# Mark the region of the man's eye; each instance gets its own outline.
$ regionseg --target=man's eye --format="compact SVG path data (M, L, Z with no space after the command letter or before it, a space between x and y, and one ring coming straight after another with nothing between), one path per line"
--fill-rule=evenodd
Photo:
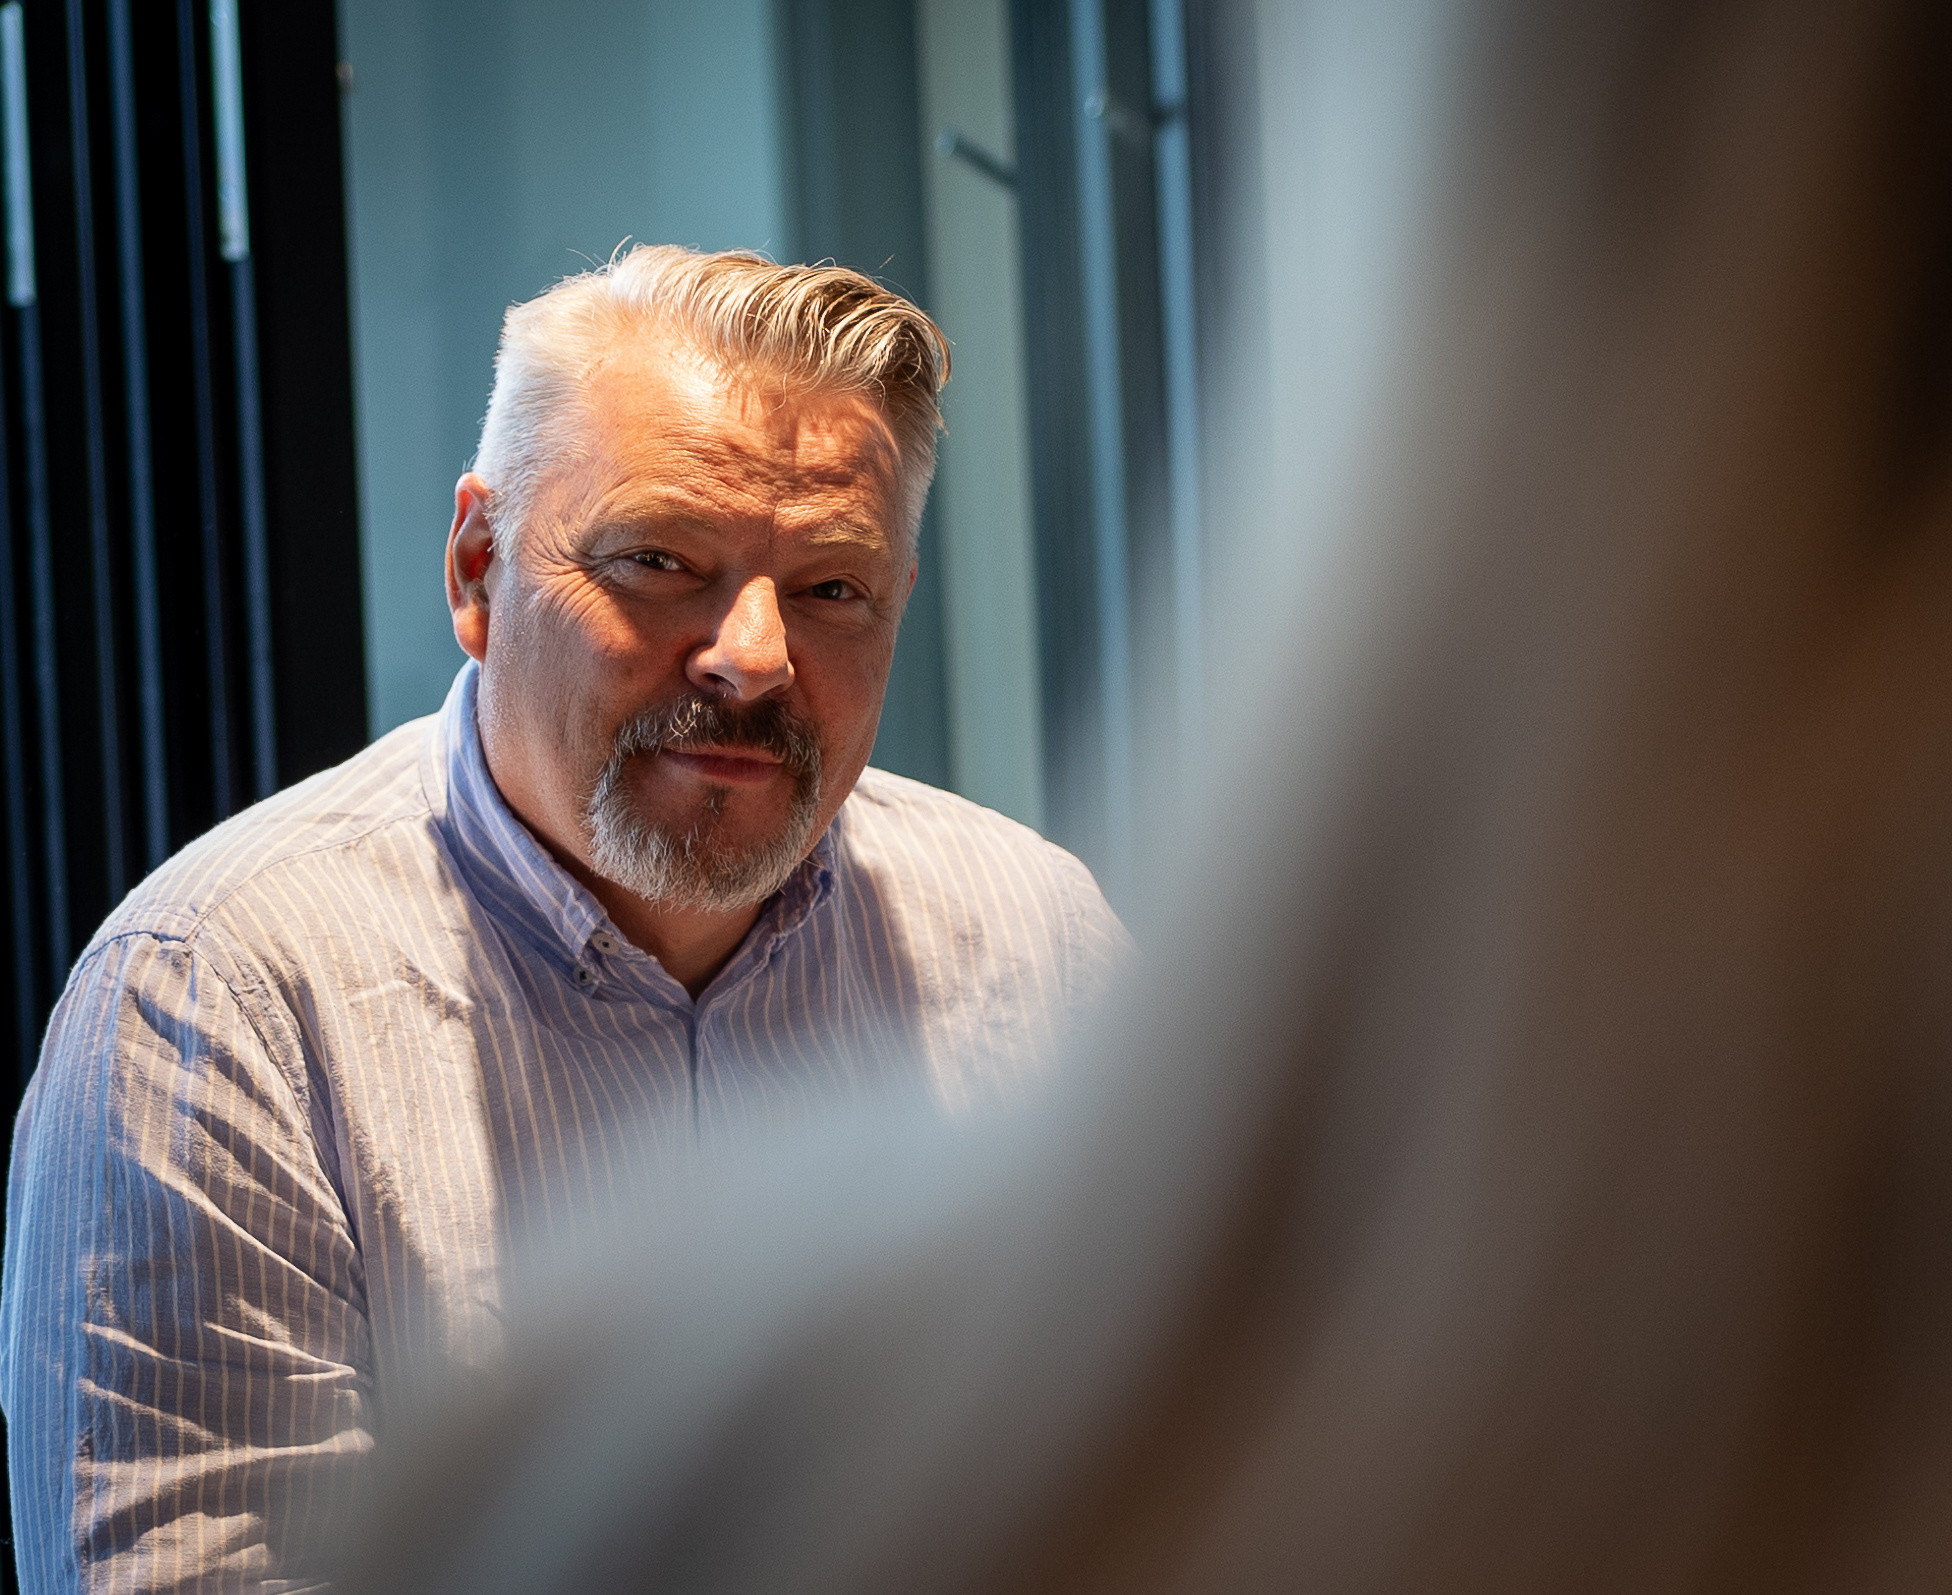
M660 550L648 550L633 554L629 557L636 563L650 569L674 572L683 569L682 564L673 554Z
M843 579L835 579L811 586L806 590L809 596L825 600L846 600L860 596L859 592L852 583Z

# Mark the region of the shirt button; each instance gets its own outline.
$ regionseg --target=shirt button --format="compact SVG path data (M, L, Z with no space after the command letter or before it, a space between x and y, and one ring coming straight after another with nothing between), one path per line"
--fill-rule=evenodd
M591 940L593 945L601 952L605 954L612 954L616 952L618 943L615 938L604 932L598 932L592 936Z
M593 986L596 978L593 971L585 966L579 965L574 968L574 978L578 985L587 988Z

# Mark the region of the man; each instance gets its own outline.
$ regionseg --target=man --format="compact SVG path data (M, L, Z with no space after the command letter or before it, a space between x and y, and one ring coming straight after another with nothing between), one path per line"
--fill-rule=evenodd
M1952 74L1942 0L1473 0L1373 10L1389 27L1295 27L1231 58L1275 105L1331 81L1349 96L1323 120L1269 117L1259 170L1319 171L1325 138L1423 145L1436 173L1394 237L1338 244L1394 270L1326 281L1293 253L1270 260L1269 301L1318 295L1311 318L1231 306L1232 337L1335 404L1376 397L1353 442L1364 488L1333 504L1300 472L1239 529L1238 566L1269 582L1301 528L1363 550L1332 627L1252 678L1252 716L1201 744L1214 768L1192 877L1146 979L1091 1038L1118 1071L1073 1070L1052 1113L949 1137L926 1159L877 1123L644 1210L629 1263L551 1284L511 1326L510 1394L455 1408L440 1434L481 1464L402 1475L358 1595L1026 1595L1923 1595L1952 1588L1952 1070L1952 339L1946 339L1946 214ZM1412 331L1336 382L1309 333L1355 310ZM1286 214L1350 222L1385 188L1368 183ZM1429 62L1428 105L1396 102L1411 57ZM1290 590L1293 633L1320 607Z
M1083 866L1019 826L919 784L866 770L932 468L946 344L920 311L854 273L642 247L509 312L476 467L458 483L446 581L465 664L442 712L226 824L166 865L113 914L75 966L21 1116L11 1177L0 1354L22 1575L32 1589L311 1588L348 1485L404 1379L493 1360L508 1238L557 1236L659 1154L781 1112L913 1083L954 1107L1008 1089L1077 1007L1103 987L1123 934Z

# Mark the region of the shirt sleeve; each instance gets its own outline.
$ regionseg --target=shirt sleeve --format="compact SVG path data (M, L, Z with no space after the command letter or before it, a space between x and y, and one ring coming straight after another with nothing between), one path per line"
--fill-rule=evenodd
M136 935L106 943L77 968L57 1009L18 1125L8 1191L4 1283L0 1288L0 1398L6 1410L15 1535L22 1587L39 1592L317 1589L336 1521L371 1449L369 1347L359 1255L340 1197L324 1169L297 1082L278 1068L233 991L208 960L183 942Z

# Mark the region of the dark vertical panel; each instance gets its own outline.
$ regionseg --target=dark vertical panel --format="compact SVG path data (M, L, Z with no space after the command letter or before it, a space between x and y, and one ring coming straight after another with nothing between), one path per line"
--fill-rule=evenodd
M1155 716L1172 704L1175 687L1171 580L1170 451L1167 427L1150 40L1151 20L1146 0L1105 0L1107 85L1114 110L1110 142L1113 189L1127 517L1128 571L1130 575L1132 699L1139 717ZM1141 781L1162 773L1156 747L1150 760L1142 749L1133 775ZM1134 739L1153 743L1162 725L1153 721L1154 736Z
M74 189L75 282L85 500L94 649L104 895L111 902L120 897L128 885L126 846L116 607L118 564L111 542L106 423L104 398L95 217L96 205L88 37L83 0L66 0L66 29L71 179Z
M234 0L210 0L213 97L222 254L229 266L238 501L242 553L247 695L254 797L266 797L278 787L267 538L255 276L250 249L240 32Z
M1252 506L1266 501L1250 477L1272 442L1261 435L1268 409L1269 382L1264 250L1259 196L1261 183L1254 0L1189 0L1186 10L1188 99L1197 297L1204 525L1221 530L1240 525Z
M216 728L229 722L211 712L212 650L207 608L212 571L205 549L223 540L207 538L203 498L204 466L194 379L196 337L208 320L193 315L195 267L185 186L184 86L179 69L182 17L176 4L131 4L129 14L136 89L134 100L148 411L151 439L149 468L159 551L158 593L165 706L166 786L169 848L179 846L229 812L218 807L212 749ZM222 610L215 615L218 638L227 631ZM131 524L134 531L135 479L131 469Z
M46 448L45 404L38 305L28 304L17 317L31 588L34 616L34 669L37 716L45 902L43 919L49 981L57 984L64 978L72 945L66 814L66 779L61 730L60 653L57 636L53 546ZM36 993L38 1008L44 1008L51 995L46 986Z
M1101 862L1104 837L1102 803L1103 758L1097 712L1100 693L1096 563L1093 548L1086 384L1069 21L1062 0L1016 0L1012 7L1012 41L1021 221L1024 321L1043 698L1047 828L1054 839L1095 865Z
M289 783L349 756L367 741L365 663L360 583L352 357L335 13L331 4L307 3L249 4L241 11L268 561L268 593L279 781Z
M64 18L49 4L29 11L25 29L31 169L39 298L20 307L14 317L21 416L20 444L32 598L38 792L41 823L42 936L47 958L36 995L36 1030L73 957L76 903L89 904L98 894L99 848L69 846L69 838L88 835L97 761L85 706L92 698L95 655L87 636L92 622L85 538L56 541L55 523L86 526L85 507L56 491L81 479L84 468L79 425L54 422L57 408L66 416L79 353L63 338L49 362L43 317L49 304L57 327L71 327L78 318L71 248L73 195L66 104L68 73Z
M874 276L921 303L927 281L916 33L912 5L901 0L790 0L787 39L791 68L794 202L798 249L805 260L831 259Z
M247 261L222 261L215 233L208 0L140 7L129 0L28 0L23 16L37 298L11 307L0 324L0 734L0 800L5 801L5 961L15 988L14 1064L22 1073L78 946L140 870L231 812L241 797L346 757L364 741L364 686L353 469L352 395L332 5L326 0L249 1L242 72L256 249Z
M160 601L158 579L150 421L134 62L128 0L108 0L110 71L113 110L115 194L124 386L129 510L142 767L141 786L146 868L154 868L169 852L167 755L165 746Z
M927 277L917 54L912 0L784 0L780 17L786 72L788 147L797 253L802 260L832 260L876 277L921 304ZM937 530L932 510L921 528L920 576L908 604L874 753L875 764L942 786L949 780L947 684Z
M193 0L177 0L177 78L181 123L181 185L187 264L191 389L203 577L204 645L207 679L208 755L214 818L222 818L234 810L233 697L229 618L226 613L225 540L222 524L218 420L209 263L212 252L206 191L209 179L203 130L208 102L203 64L203 8Z
M232 334L244 600L252 785L254 798L268 797L278 786L271 605L261 417L260 364L253 259L248 255L231 262Z
M12 974L17 1062L23 1063L33 1055L36 1039L35 1021L39 1005L35 976L32 818L29 807L25 669L21 645L17 548L23 540L16 538L11 451L3 445L11 432L4 383L0 383L0 539L5 539L0 551L0 778L4 779L8 905L7 936Z

